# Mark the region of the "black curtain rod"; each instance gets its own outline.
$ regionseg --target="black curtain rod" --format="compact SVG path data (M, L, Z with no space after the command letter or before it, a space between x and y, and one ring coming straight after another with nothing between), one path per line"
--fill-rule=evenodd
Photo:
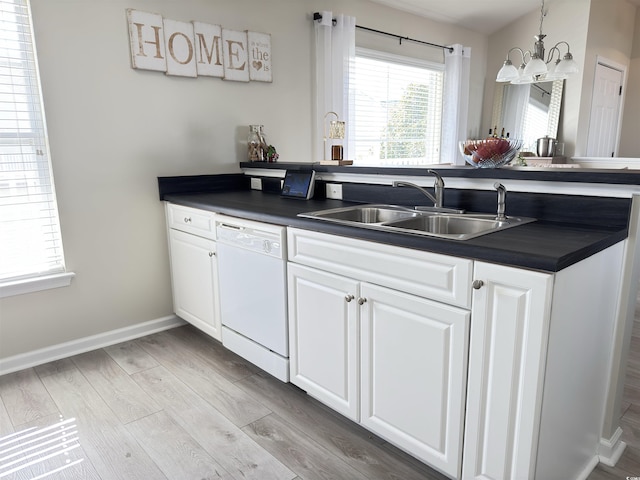
M541 91L544 95L545 94L551 95L551 92L548 91L541 87L537 84L534 83L533 86L534 87Z
M388 36L398 39L401 45L403 40L434 47L449 50L449 52L453 52L455 50L449 46L445 46L424 41L410 38L411 37L402 36L367 27L356 25L356 28L367 31ZM318 12L315 12L313 18L314 21L322 20L322 14ZM336 19L332 19L332 22L335 26L336 22Z

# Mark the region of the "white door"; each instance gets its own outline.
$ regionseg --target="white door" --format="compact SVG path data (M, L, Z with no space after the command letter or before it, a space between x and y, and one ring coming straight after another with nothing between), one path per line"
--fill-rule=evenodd
M589 125L587 149L586 156L591 157L611 157L616 156L619 132L618 127L621 105L621 91L623 76L623 72L599 62L596 67Z
M468 334L470 311L373 285L364 283L361 286L361 403L361 423L374 432L452 477L460 477L466 383Z
M290 381L333 409L355 421L359 421L358 340L358 314L357 310L358 282L351 279L311 268L289 263L288 272Z
M462 479L489 479L514 480L535 478L535 466L549 323L553 275L479 262L475 262L474 273L475 282L482 281L483 285L473 292L468 378L467 404Z
M217 286L218 288L217 271L216 245L214 241L170 228L169 234L170 260L173 293L174 313L216 339L221 341L221 330Z

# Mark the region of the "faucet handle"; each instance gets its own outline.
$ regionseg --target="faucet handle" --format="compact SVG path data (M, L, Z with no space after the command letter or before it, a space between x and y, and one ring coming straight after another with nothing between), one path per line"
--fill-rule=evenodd
M500 182L495 182L493 186L496 190L498 194L497 207L497 211L496 220L501 221L505 221L507 218L505 212L506 188Z
M427 173L434 175L436 177L435 184L436 185L440 187L444 187L444 182L442 178L438 172L434 170L428 168Z

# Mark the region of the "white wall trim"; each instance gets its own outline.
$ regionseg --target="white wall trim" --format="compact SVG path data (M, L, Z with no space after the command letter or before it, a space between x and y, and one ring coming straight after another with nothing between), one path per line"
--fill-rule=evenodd
M82 353L138 338L186 324L183 320L174 315L173 315L94 335L14 356L0 359L0 375L6 374L32 367Z
M614 467L626 448L626 444L621 438L623 431L619 426L610 439L601 438L598 450L598 457L600 462L607 466Z
M69 286L76 273L72 272L59 273L3 282L0 283L0 298L29 293L50 289Z
M576 480L587 480L590 475L596 467L598 464L599 460L598 456L594 455L593 457L585 467L575 479Z

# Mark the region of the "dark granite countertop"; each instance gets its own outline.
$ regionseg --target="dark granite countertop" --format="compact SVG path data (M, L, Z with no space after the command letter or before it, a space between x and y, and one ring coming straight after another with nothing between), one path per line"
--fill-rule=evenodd
M627 235L627 228L619 226L600 226L543 221L539 221L464 241L449 240L408 234L383 232L334 224L317 220L297 217L298 213L337 207L354 204L346 201L326 199L299 200L283 198L277 195L243 189L206 193L164 193L161 198L173 203L253 220L323 232L460 257L549 272L557 272L625 239Z

